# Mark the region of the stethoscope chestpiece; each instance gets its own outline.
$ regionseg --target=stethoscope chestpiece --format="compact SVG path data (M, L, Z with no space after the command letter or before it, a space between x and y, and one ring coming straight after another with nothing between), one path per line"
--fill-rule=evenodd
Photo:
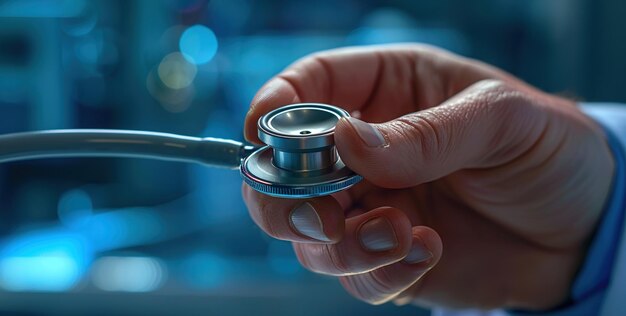
M245 182L256 190L268 195L287 198L304 198L327 195L346 189L360 181L362 177L356 174L345 166L338 154L334 142L334 130L339 119L350 116L345 110L331 105L312 103L303 103L285 106L272 111L261 117L258 123L258 136L267 145L245 158L241 165L241 173Z

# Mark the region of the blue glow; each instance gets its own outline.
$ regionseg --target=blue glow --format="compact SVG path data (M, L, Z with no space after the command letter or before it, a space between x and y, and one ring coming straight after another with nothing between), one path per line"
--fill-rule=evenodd
M243 217L247 216L245 206L240 196L241 179L239 175L228 170L224 169L208 168L201 166L191 166L193 171L191 174L193 181L198 184L201 189L199 192L189 196L193 202L195 214L202 222L208 225L220 225L232 222ZM207 195L206 190L212 193Z
M0 287L10 291L64 291L72 288L80 279L91 259L91 251L81 236L66 232L49 230L26 234L7 241L4 248L0 250Z
M78 189L65 192L61 197L58 203L58 213L60 221L68 227L79 227L86 224L92 214L93 206L91 198L85 191Z
M98 214L91 217L86 225L83 226L80 231L89 239L97 250L105 250L149 243L162 240L166 235L166 225L153 208L127 208Z
M424 43L442 47L455 52L463 53L468 51L469 46L463 35L453 29L439 28L429 28L425 29L415 28L403 28L389 27L383 28L364 27L354 30L347 38L348 45L372 45L396 43Z
M185 259L182 263L181 269L185 274L186 279L192 286L205 289L218 287L223 284L226 278L227 262L225 258L217 254L206 252L197 252Z
M218 47L218 42L216 37L212 30L202 25L194 25L185 30L182 35L179 42L179 47L180 51L187 60L195 64L204 64L210 61L216 54Z
M11 291L22 291L26 290L41 291L63 291L72 287L76 282L80 276L79 267L74 259L70 256L66 254L52 254L33 257L14 257L3 259L0 263L0 277L2 280L2 287Z

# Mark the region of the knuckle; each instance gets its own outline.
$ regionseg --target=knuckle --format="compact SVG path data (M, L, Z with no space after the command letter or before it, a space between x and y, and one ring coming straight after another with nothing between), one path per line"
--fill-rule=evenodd
M326 244L322 246L324 250L323 255L327 258L330 268L329 273L337 275L342 275L352 273L352 269L351 264L347 261L348 257L342 252L337 250L336 246L331 244Z
M448 157L447 153L448 140L450 133L451 124L445 124L445 121L449 120L447 111L443 110L437 111L426 111L403 117L394 122L394 131L399 134L402 141L407 143L401 145L408 151L407 154L412 157L419 157L421 163L427 163L435 161L439 161ZM412 166L405 166L409 168Z
M375 289L375 292L382 296L388 297L393 294L397 291L397 287L393 279L389 274L389 270L385 267L372 271L370 274L371 277L370 280L372 288Z
M483 80L475 84L467 97L463 100L467 119L478 124L491 127L493 136L495 142L509 131L519 128L520 123L530 118L535 117L534 112L539 109L536 105L541 103L536 101L530 93L520 89L518 85L508 82L500 80L489 79Z
M343 277L342 283L346 289L351 295L360 300L373 305L377 305L385 303L395 297L397 293L388 276L384 269L379 269L368 273L356 275L352 275Z
M497 91L506 91L514 89L510 83L503 80L490 78L488 79L483 79L476 82L469 88L472 88L478 90L494 92Z
M474 105L476 111L480 111L492 116L498 120L507 120L517 116L520 110L527 108L527 105L532 103L529 96L511 83L500 80L492 79L486 79L475 84L476 90L476 95L471 98L475 100Z
M353 273L351 265L346 261L346 257L331 244L294 244L298 260L303 267L313 272L321 274L337 276L345 275Z
M309 73L313 69L317 69L325 63L325 58L329 52L316 52L305 56L298 60L289 68L297 72L304 73Z
M340 282L346 291L355 298L366 303L374 305L376 304L376 298L373 294L370 287L369 287L366 279L368 275L352 275L340 277Z

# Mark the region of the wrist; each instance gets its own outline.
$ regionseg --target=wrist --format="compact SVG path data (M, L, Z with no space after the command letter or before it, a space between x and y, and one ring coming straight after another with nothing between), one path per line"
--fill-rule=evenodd
M583 105L582 110L594 119L587 117L602 134L602 144L610 148L611 157L611 174L605 178L610 187L609 191L605 199L599 201L601 210L584 245L571 254L578 253L578 263L565 292L565 296L561 303L554 306L541 309L526 307L513 307L523 309L525 312L514 311L514 314L521 314L525 315L532 310L541 310L543 314L547 312L553 312L559 314L569 312L576 314L597 314L603 303L606 288L610 278L614 259L614 253L620 235L620 228L623 221L623 211L626 200L623 196L625 185L624 156L620 142L613 132L609 123L607 128L605 120L614 116L606 115L601 108L595 113L596 108Z
M517 260L518 271L515 278L512 278L510 288L515 289L504 308L511 309L518 309L530 311L542 311L554 309L568 303L571 298L571 289L579 269L585 257L586 244L573 249L565 250L540 249L535 251L524 259Z

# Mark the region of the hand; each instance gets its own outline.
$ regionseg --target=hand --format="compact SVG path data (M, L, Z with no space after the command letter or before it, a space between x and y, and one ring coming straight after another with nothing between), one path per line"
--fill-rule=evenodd
M355 297L376 305L393 299L398 304L413 303L423 306L443 305L450 307L548 309L565 301L609 191L614 167L613 160L600 128L578 110L573 102L544 93L495 68L432 47L405 45L340 49L314 54L293 64L262 87L252 102L245 124L246 139L258 143L256 123L260 116L282 105L303 102L318 102L339 106L352 113L355 118L341 120L336 127L335 140L338 151L347 166L366 179L349 190L330 196L301 200L275 198L263 195L244 185L243 194L252 217L263 230L275 238L292 241L298 258L303 266L314 272L338 276L345 289Z

